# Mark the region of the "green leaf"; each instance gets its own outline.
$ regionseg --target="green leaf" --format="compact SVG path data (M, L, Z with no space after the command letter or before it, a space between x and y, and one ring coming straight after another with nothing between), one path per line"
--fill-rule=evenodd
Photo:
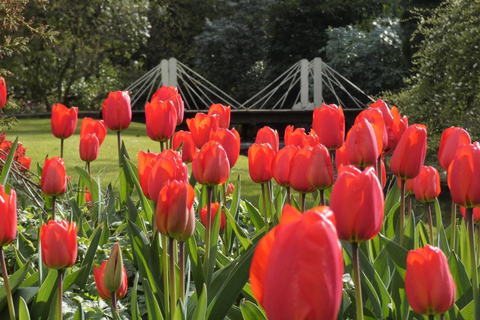
M448 239L447 239L442 219L442 215L440 205L437 198L436 200L435 198L435 204L434 202L435 208L436 221L437 235L438 239L437 240L437 246L444 252L448 254L450 251L450 247Z
M242 244L245 249L249 249L248 248L252 243L244 231L238 224L237 222L232 215L231 215L229 210L225 208L224 211L227 221L232 228L238 238Z
M82 182L85 186L88 186L88 188L92 197L92 202L94 203L99 201L98 196L99 191L98 186L92 179L92 183L89 182L91 182L91 178L87 171L75 165L75 169L79 175L80 178Z
M456 289L456 305L461 309L465 307L469 302L473 300L473 293L471 289L472 287L471 283L466 271L463 262L459 258L455 252L452 252L448 258L448 262L451 274L455 283Z
M26 304L25 300L21 297L20 296L18 312L19 316L19 320L30 320L30 315L27 304Z
M46 278L39 290L36 300L33 303L31 309L32 313L31 315L33 319L47 319L52 301L53 297L55 296L58 272L58 271L54 269L50 269Z
M89 246L86 254L80 266L85 268L81 275L78 276L75 282L81 289L85 287L91 271L95 256L102 234L102 227L98 226L89 240L90 245Z
M29 270L30 264L30 262L27 262L24 266L19 269L9 277L11 291L13 295L17 289L18 288L19 288L26 276ZM4 308L7 303L6 294L6 289L4 284L0 289L0 310Z
M259 210L248 201L244 199L244 202L246 206L247 211L254 225L256 230L260 230L264 228L265 225L264 220Z
M137 192L139 196L141 204L144 209L147 216L147 218L151 225L153 225L154 221L153 216L154 218L154 209L151 205L151 203L144 195L139 181L138 172L137 166L129 159L125 158L125 164Z
M383 243L384 243L385 247L397 270L403 279L404 279L406 268L406 263L407 259L408 251L394 242L379 234Z
M82 266L78 269L73 272L70 273L65 276L63 284L63 288L62 289L64 293L67 290L75 283L78 276L83 273L87 270L87 265L83 265L85 266Z
M141 320L141 317L138 304L137 295L137 289L138 285L139 273L137 272L136 271L135 278L132 290L131 301L130 299L131 306L131 310L132 320Z
M208 267L206 275L207 283L208 285L212 278L213 272L215 265L217 255L218 247L219 230L220 226L221 215L219 211L221 207L220 205L212 223L210 232L211 232L210 236L209 261L204 261L204 267L206 263Z
M3 166L0 176L0 184L4 186L7 182L11 167L17 147L18 141L18 134L11 148Z
M74 315L74 316L72 320L85 320L85 316L82 305L80 304L79 303L77 310Z
M203 288L201 292L200 298L195 309L192 320L201 320L205 319L207 307L207 289L205 284L204 282L203 287Z
M267 320L266 316L257 305L251 302L244 299L240 302L240 307L242 315L245 320Z
M153 320L162 320L164 319L162 314L160 308L158 301L157 301L153 292L152 288L149 283L145 278L142 282L144 287L144 290L147 306L148 319Z
M205 278L201 256L196 243L195 239L197 236L198 232L196 232L195 235L189 238L186 243L186 247L191 264L192 269L192 273L197 293L202 292L202 284L205 283ZM196 226L201 226L201 223L196 219Z

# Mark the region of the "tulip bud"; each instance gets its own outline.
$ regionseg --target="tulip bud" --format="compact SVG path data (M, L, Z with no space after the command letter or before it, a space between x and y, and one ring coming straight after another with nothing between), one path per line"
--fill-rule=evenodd
M441 192L440 183L440 177L438 172L436 168L429 166L424 166L420 173L414 180L414 191L416 199L421 202L431 202L435 200L439 196Z
M112 297L111 293L105 286L104 281L106 272L106 268L108 261L104 261L98 269L95 265L94 271L94 275L96 287L100 297L106 301L110 301ZM126 294L128 287L128 283L126 270L123 265L122 272L123 276L122 279L122 283L120 287L116 292L117 299L122 299Z
M65 193L67 188L67 180L65 167L63 159L57 156L50 159L45 159L44 165L42 170L41 181L41 188L43 193L48 196L57 196L61 195Z
M352 127L347 135L346 142L346 155L349 162L354 165L360 168L364 168L375 164L380 154L377 138L373 127L368 120L363 119Z
M16 210L17 206L17 198L15 190L13 187L10 191L10 194L7 194L3 185L0 185L0 222L1 220L0 229L0 247L10 243L14 241L17 231L17 214Z
M173 137L173 149L178 150L181 146L182 161L185 163L191 163L194 157L197 150L191 134L189 131L177 131Z
M211 204L211 220L210 224L212 225L215 217L219 209L220 205L218 202ZM207 221L207 206L206 206L201 209L199 213L201 221L204 226L206 226ZM220 210L221 218L219 231L221 231L225 228L226 224L226 221L225 216L223 210Z
M4 107L6 103L7 99L7 92L5 79L2 77L0 77L0 109Z
M52 107L51 126L52 132L54 136L61 139L65 139L71 136L74 132L76 128L78 119L78 108L74 107L69 109L65 105L57 103Z
M273 130L273 129L267 126L264 127L260 129L259 129L257 133L255 142L256 144L269 143L276 154L279 150L279 138L277 130Z
M227 154L224 148L217 142L213 141L210 141L203 145L199 153L197 153L192 163L192 169L194 176L198 183L209 186L219 185L226 182L230 173L230 166Z
M42 259L46 266L53 269L63 269L71 266L75 263L77 256L77 228L75 223L71 223L66 220L58 221L49 220L48 224L44 224L41 228L40 233Z
M106 289L111 292L115 292L120 289L123 282L123 265L122 252L120 247L118 243L116 243L114 248L112 249L111 254L107 262L105 270L104 284Z
M80 132L80 136L83 136L87 134L95 134L97 137L99 142L99 146L101 146L106 136L107 132L107 128L105 122L102 120L95 120L91 118L86 117L82 120L81 125Z
M144 194L147 199L152 199L149 193L149 186L148 184L151 171L156 161L158 154L156 153L140 151L138 154L138 172L140 185Z
M183 122L184 114L184 102L181 96L178 92L177 87L171 86L163 86L157 90L152 97L152 101L156 99L163 101L171 101L175 107L176 111L177 119L176 117L177 126Z
M218 122L219 128L227 129L228 128L230 124L230 120L231 108L230 106L226 106L219 104L212 104L209 109L208 114L208 115L212 116L213 115L217 115L218 117Z
M80 157L83 161L87 162L91 162L97 159L99 151L99 141L96 135L94 134L84 134L86 135L81 135L80 140L80 144L79 149Z
M227 154L228 161L231 169L236 163L239 157L240 153L240 136L238 132L233 128L232 130L220 128L215 131L211 133L210 140L218 142L223 147Z
M406 180L415 178L420 172L424 164L427 147L427 131L425 125L414 124L407 128L398 143L393 154L390 165L392 173L398 178Z
M275 152L268 143L266 144L252 144L248 150L249 170L250 176L253 182L258 183L265 183L271 180L273 176L272 167L275 156Z
M293 158L299 149L298 147L291 145L287 145L276 153L272 166L273 177L278 184L283 187L290 187L290 168L291 162Z
M312 127L318 137L320 143L324 145L330 150L335 150L341 147L345 138L345 117L342 108L334 104L328 105L322 103L322 107L314 109Z
M456 152L460 146L465 145L471 144L471 140L469 135L467 131L462 128L456 127L451 127L444 130L441 137L439 149L438 154L438 158L440 166L445 170L447 170L454 157Z
M307 168L311 160L312 152L312 148L308 147L303 147L296 152L291 161L290 168L290 174L289 181L292 188L297 191L302 193L306 193L313 192L314 188L310 184L308 175L309 173Z
M105 122L106 126L113 131L120 132L128 128L131 122L132 112L129 93L126 91L117 91L115 92L110 92L107 98L104 102L102 106L102 117Z
M147 103L145 107L146 126L146 130L148 135L151 139L155 141L164 142L170 139L175 131L176 126L177 122L177 116L175 107L172 101L168 100L164 101L161 101L157 99L152 99L152 101Z

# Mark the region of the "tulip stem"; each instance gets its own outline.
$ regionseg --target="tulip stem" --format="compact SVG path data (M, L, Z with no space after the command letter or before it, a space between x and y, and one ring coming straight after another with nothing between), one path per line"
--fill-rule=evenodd
M56 196L53 196L52 199L52 215L51 220L55 221L56 201Z
M163 152L165 148L164 146L164 142L160 141L160 151Z
M399 220L400 218L399 237L399 244L402 245L404 233L405 217L405 180L401 179L400 180L400 184L401 186L400 191L401 195L400 204L400 215Z
M429 315L428 318L430 320L434 320L435 315Z
M305 210L305 206L306 194L302 192L300 192L301 209L302 214Z
M286 187L287 195L287 201L290 206L291 204L291 193L290 186L288 186Z
M184 251L185 247L185 242L181 241L180 243L179 241L179 262L180 278L179 276L180 282L180 293L179 293L182 303L184 303L185 297L185 255Z
M352 242L352 262L353 266L354 280L356 300L356 304L357 320L362 320L364 319L363 314L363 306L361 288L360 271L359 264L359 260L358 243L356 242Z
M3 246L0 246L0 258L2 273L4 281L5 286L8 305L10 317L10 320L14 320L16 319L15 314L15 310L14 306L13 301L10 284L7 270L4 253Z
M58 283L57 281L58 287L58 303L57 307L58 317L57 319L62 319L63 317L62 311L63 291L63 269L59 269L58 272Z
M210 240L211 226L211 213L212 193L212 186L207 186L207 217L205 235L205 263L204 261L205 275L208 283L210 277L209 276L209 268L210 248L211 244L210 246L211 238Z
M168 264L169 266L168 259L168 239L166 235L161 234L162 247L163 253L162 255L164 284L164 296L165 314L165 318L168 319L169 317L170 312L169 301L169 293L168 278L169 280L168 273Z
M475 245L474 234L473 212L473 208L466 208L466 217L468 230L469 234L470 254L471 263L472 283L473 295L474 301L474 305L476 305L478 296L478 288L477 269Z
M428 217L429 224L430 242L429 244L433 244L434 242L433 227L432 214L431 209L430 202L426 202L426 206Z
M171 319L173 320L175 315L176 305L176 278L175 265L174 244L175 242L173 238L170 238L169 241L168 247L168 251L170 258L170 267L169 265L170 271L170 301L171 307L170 306L171 313L170 311Z
M272 201L271 186L271 181L268 181L266 186L267 186L268 203L269 205L269 215L270 221L274 222L273 215L273 211L272 207L273 205Z
M456 228L456 206L455 202L452 201L451 214L451 227L450 248L451 250L455 250L455 246Z
M383 185L382 180L383 180L382 171L382 160L380 156L377 160L376 167L377 172L377 176L381 186ZM383 187L382 188L383 191Z
M261 184L262 194L263 205L264 217L265 226L266 234L269 230L268 225L267 209L266 206L265 189L265 184L263 183Z
M324 190L319 190L320 196L320 204L321 206L325 206L325 197Z
M118 315L118 308L116 292L112 292L111 295L111 301L112 313ZM114 320L116 318L118 318L114 316Z
M120 168L122 164L121 157L121 131L118 131L117 134L117 144L118 152L119 162L119 166Z
M64 140L62 137L61 141L60 152L60 156L63 160L63 154L64 144Z
M412 196L413 195L410 194L406 195L406 201L408 202L407 213L407 217L410 217L412 209Z

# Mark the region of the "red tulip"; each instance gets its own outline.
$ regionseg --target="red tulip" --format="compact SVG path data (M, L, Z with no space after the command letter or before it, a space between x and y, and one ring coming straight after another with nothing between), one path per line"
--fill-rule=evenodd
M238 132L233 128L232 130L220 128L211 133L210 140L218 142L226 151L229 162L231 169L235 165L239 157L240 153L240 136Z
M212 225L215 217L218 211L219 207L220 206L218 202L211 204L211 220L210 224ZM200 210L199 214L201 221L204 226L206 226L207 214L207 205ZM225 214L224 213L222 209L221 211L220 224L219 231L221 231L225 228L226 224Z
M233 183L230 183L227 185L226 194L227 197L233 194L235 189L235 187Z
M218 128L218 122L215 116L211 116L201 113L197 113L194 118L186 120L188 127L197 148L201 148L205 143L209 141L211 132L215 132Z
M346 142L346 155L349 162L354 165L360 168L364 168L375 164L379 156L379 151L375 133L373 126L365 119L362 119L359 123L355 124L350 130L347 135Z
M427 148L427 131L425 125L415 124L407 128L397 145L393 154L390 165L392 173L398 178L406 180L415 178L420 172L423 167Z
M86 134L95 134L97 137L99 142L99 146L101 146L106 136L107 132L107 128L104 121L102 120L95 120L91 118L85 117L82 121L80 131L80 136L84 136Z
M278 152L276 154L273 162L272 169L273 177L278 184L283 187L290 187L290 166L292 159L296 153L299 149L298 147L291 145L287 145Z
M267 126L265 126L258 130L255 142L256 144L269 143L276 154L279 150L279 136L277 130L273 130L273 129Z
M304 193L313 192L314 188L310 185L309 180L308 173L309 175L308 166L312 156L312 149L309 147L305 147L298 150L293 157L291 161L290 168L290 175L289 179L291 187L296 191Z
M423 249L421 248L409 251L407 258L407 264L405 276L405 289L408 301L412 309L418 314L429 315L443 314L453 306L455 302L455 284L450 271L447 260L443 252L438 248L427 244Z
M146 126L146 130L148 135L151 139L155 141L164 142L170 139L175 131L177 123L177 116L175 107L172 101L168 100L164 101L161 101L157 99L152 99L151 102L147 102L145 108Z
M293 145L301 148L307 146L312 147L319 143L318 138L315 132L311 131L307 136L304 128L298 128L294 130L294 126L288 125L285 131L284 137L285 145Z
M78 108L74 107L70 108L70 109L63 105L58 103L52 107L51 126L52 132L54 136L60 139L65 139L71 136L74 132L76 128L78 119Z
M461 145L467 145L471 144L471 140L469 135L467 131L462 128L456 127L450 127L443 131L441 138L438 155L439 164L444 170L448 170L448 168L454 157L456 152Z
M382 156L386 156L391 154L395 149L397 144L404 132L408 126L408 119L405 115L403 118L395 106L390 109L391 116L393 117L393 124L390 124L385 117L385 113L383 113L388 134L388 142L383 151Z
M441 192L440 183L440 177L437 169L431 166L424 166L421 171L419 175L415 178L414 191L416 199L421 202L431 202L435 200L439 196Z
M382 113L378 108L368 108L360 113L355 120L355 124L359 123L363 119L365 119L371 124L375 134L377 144L378 152L381 154L384 148L388 142L388 137L385 122L383 118Z
M152 100L157 99L161 101L165 101L170 100L174 105L176 110L177 120L177 126L183 122L184 114L184 102L181 96L178 92L177 87L171 86L163 86L157 90L152 97Z
M348 161L348 159L346 155L346 143L344 143L341 147L335 150L335 165L337 169L338 175L343 166L353 165Z
M94 274L95 282L99 296L106 301L111 301L112 296L111 292L104 286L105 271L108 261L104 261L98 269L96 265L94 269ZM128 282L126 270L123 265L122 273L122 277L123 281L120 287L116 292L117 299L122 299L126 295L128 287Z
M335 215L337 223L337 231L340 239L346 241L360 243L374 238L379 232L383 223L384 211L384 199L383 192L375 172L374 168L367 168L363 172L352 166L346 166L342 171L333 187L330 200L330 206Z
M5 79L2 77L0 77L0 109L4 107L6 103L7 99L7 91Z
M23 156L18 158L18 161L20 165L18 169L21 172L27 172L30 168L31 164L31 160L33 160L29 157L23 157Z
M12 243L15 239L17 231L17 214L16 210L17 206L17 198L16 194L15 189L11 189L9 194L5 192L5 189L3 185L0 185L0 221L2 221L0 228L0 247Z
M109 95L102 105L102 117L105 122L106 126L113 131L120 132L128 128L131 122L132 116L132 112L129 93L126 91L117 91L115 92L110 92Z
M155 216L155 222L159 232L171 238L178 240L187 227L190 213L193 206L195 195L194 189L188 182L173 180L165 185L161 190L158 197Z
M88 188L86 188L85 191L85 202L87 203L91 203L92 199L91 193L90 193Z
M480 207L477 207L473 208L473 219L474 223L480 223ZM460 211L464 219L465 219L466 211L467 210L463 207L460 207Z
M212 104L209 109L208 114L209 115L211 116L216 115L218 116L218 120L219 128L224 128L224 129L228 128L230 124L231 108L230 106L225 106L221 104Z
M469 208L480 206L480 142L474 142L473 144L463 145L459 147L448 169L447 179L452 199L457 205Z
M70 224L67 220L57 221L49 220L48 224L44 224L41 228L40 232L41 244L41 252L43 261L47 267L54 269L62 269L70 267L75 263L77 256L77 225L73 222Z
M43 193L48 196L59 196L65 193L67 188L67 180L65 167L63 159L57 156L50 159L45 159L42 171L41 180L41 188Z
M138 160L138 168L139 180L143 193L147 199L152 199L149 193L149 189L148 184L151 170L155 163L158 155L157 153L148 152L140 151L137 156Z
M197 150L191 134L189 131L179 131L174 134L173 140L173 149L178 150L182 144L181 152L182 156L182 161L186 163L191 163Z
M334 173L332 161L328 149L324 145L319 144L313 148L309 161L306 168L306 175L309 183L312 188L319 190L324 190L328 188L333 185L334 181Z
M345 119L343 111L341 107L334 104L328 105L322 103L322 107L314 109L312 127L316 134L320 143L324 145L329 150L335 150L341 147L345 138Z
M154 202L156 202L160 191L168 182L173 180L186 181L188 180L188 167L183 163L180 154L172 150L168 149L157 155L155 162L151 169L148 180L148 194Z
M80 157L82 161L89 162L96 160L98 156L99 150L99 141L96 135L94 134L85 134L80 137L80 145L79 147Z
M333 214L328 207L318 207L308 211L303 214L286 204L283 211L280 223L261 239L255 251L250 270L250 281L253 294L264 310L269 320L286 319L313 319L332 320L337 318L342 296L343 257L341 244L338 239L334 224L327 218Z
M210 141L203 145L199 153L195 157L192 163L192 169L195 179L201 184L209 186L219 185L225 183L228 179L230 172L230 166L227 154L224 148L217 142L213 141Z
M268 143L266 144L252 144L249 148L248 152L249 168L249 173L251 178L253 182L258 183L265 183L271 180L273 176L273 170L272 172L273 163L275 156L275 152Z

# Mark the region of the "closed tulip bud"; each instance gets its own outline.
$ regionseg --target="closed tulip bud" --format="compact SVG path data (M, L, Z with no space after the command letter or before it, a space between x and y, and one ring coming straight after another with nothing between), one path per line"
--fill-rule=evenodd
M17 198L16 194L15 189L11 189L9 194L5 192L5 189L3 185L0 185L0 221L2 221L0 228L0 247L8 244L13 242L16 236L17 230L17 214L16 210L17 206Z
M447 179L452 199L457 205L468 208L472 208L480 205L480 142L475 142L472 144L460 146L455 155L448 169Z
M54 269L62 269L70 267L75 263L77 256L77 228L74 222L71 223L66 220L58 221L49 220L48 224L44 224L41 228L40 232L41 244L41 252L43 261L47 267Z
M99 142L99 146L101 146L106 136L107 132L107 128L104 121L102 120L95 120L91 118L86 117L82 120L81 125L80 132L80 136L83 136L87 134L95 134L97 137Z
M86 134L80 137L80 145L79 147L80 157L82 161L89 162L96 160L98 156L99 150L99 141L96 135L94 134Z
M345 138L345 119L343 111L341 107L334 104L328 105L322 103L322 107L314 109L312 127L316 134L320 143L324 145L329 150L335 150L341 147Z
M392 173L398 178L406 180L415 178L420 172L424 164L427 147L427 131L425 125L414 124L407 128L398 143L393 154L390 165Z
M151 169L148 179L148 193L152 200L156 202L159 193L165 184L172 180L187 181L188 179L188 167L182 161L179 153L169 149L167 149L157 155L155 162Z
M196 147L200 149L205 143L209 141L211 132L215 132L218 128L218 121L216 116L210 116L206 114L201 113L197 113L194 118L186 120L188 128L192 135L192 137L195 143Z
M209 109L208 114L208 115L212 116L213 115L217 115L218 117L218 122L219 128L227 129L230 126L231 108L230 106L225 106L221 104L212 104Z
M342 298L342 289L343 263L342 248L334 224L329 218L333 215L328 207L317 207L307 211L303 214L287 204L283 210L280 224L274 228L261 239L255 251L250 270L250 281L253 294L264 310L268 319L313 319L336 320Z
M156 161L158 154L156 153L140 151L137 156L138 160L138 168L139 180L143 193L147 199L152 199L149 192L148 184L151 170Z
M145 107L146 126L146 130L148 135L153 141L164 142L170 139L175 131L177 123L177 116L175 107L172 101L168 100L164 101L161 101L157 99L152 99L152 101L147 103Z
M229 196L233 194L235 189L235 187L233 183L229 183L227 186L226 192L226 196Z
M62 104L56 104L52 107L51 126L52 132L54 136L61 139L65 139L71 136L74 132L76 128L78 119L78 108L75 107L69 108Z
M98 269L96 265L94 269L94 274L95 282L99 296L106 301L110 301L112 297L111 293L106 287L104 283L104 279L106 278L106 269L108 261L104 261ZM126 295L128 287L128 282L126 270L123 265L122 272L122 284L116 292L116 299L122 299Z
M203 145L200 151L196 155L192 163L192 169L194 176L198 183L209 186L219 185L225 183L228 179L230 172L230 166L227 154L224 148L217 142L213 141L210 141Z
M252 144L248 151L249 169L249 173L251 178L253 182L258 183L265 183L271 180L273 176L273 170L272 172L273 163L275 156L275 152L268 143L266 144Z
M152 100L157 99L161 101L166 101L168 100L172 102L175 107L176 111L177 119L177 126L183 122L184 114L184 102L181 96L178 92L178 88L174 86L163 86L157 90L152 97Z
M220 128L211 133L210 140L218 142L226 151L229 163L231 169L236 163L239 157L240 153L240 136L238 132L233 128L232 130Z
M193 188L188 182L173 180L163 187L160 192L157 203L155 217L155 222L159 232L171 238L178 240L186 230L189 222L190 212L193 206L195 195Z
M104 284L106 289L111 292L115 292L121 288L124 279L123 272L123 263L122 252L120 247L117 242L111 252L109 259L107 260L107 264L105 268Z
M324 190L328 188L333 185L334 181L334 173L332 161L328 150L323 144L319 144L313 148L310 159L306 168L308 181L311 187L318 190Z
M272 168L273 177L278 184L283 187L290 187L290 165L293 158L296 153L299 149L298 147L291 145L287 145L276 153L273 163Z
M290 166L290 176L289 178L291 187L296 191L304 193L313 192L314 188L310 185L309 180L308 173L309 175L308 167L310 160L311 162L312 150L310 147L303 147L295 153L292 159Z
M210 224L213 225L213 222L216 215L219 210L220 204L217 202L211 204L211 220ZM204 226L206 226L207 214L207 205L200 210L199 214L201 221ZM223 210L220 210L221 217L220 218L220 227L219 231L221 231L225 228L226 224L225 214L224 214Z
M0 77L0 109L4 107L6 103L7 99L7 91L5 79L2 77Z
M132 116L132 112L129 93L126 91L118 91L114 92L110 92L107 98L103 103L102 108L102 117L106 125L109 129L113 131L120 132L128 128L131 122Z
M405 289L408 301L411 307L416 313L424 315L431 315L442 314L449 310L455 303L455 284L449 268L447 260L443 252L438 248L427 244L425 247L409 251L407 258L407 263L405 277Z
M477 207L473 208L473 220L476 224L480 223L480 207ZM466 218L466 209L464 207L460 207L460 211L464 219Z
M362 119L361 121L352 127L347 135L346 142L346 157L351 164L360 168L365 168L375 164L379 156L378 144L373 126L365 119Z
M43 193L48 196L59 196L65 193L67 188L67 179L65 167L63 159L57 156L50 159L45 159L42 171L41 180L41 188Z
M276 154L279 150L279 136L277 130L275 130L267 126L265 126L258 130L255 142L256 144L269 143Z
M383 223L384 211L384 197L382 189L375 172L374 168L367 168L363 172L352 166L344 167L333 187L330 200L330 206L335 215L338 235L341 240L360 243L374 238L379 232Z
M384 119L381 111L377 108L368 108L360 113L355 120L355 125L363 120L361 119L366 119L373 127L376 139L378 152L381 154L386 146L388 142L388 136L386 127Z
M424 166L419 175L415 178L414 191L416 199L421 202L431 202L435 200L439 196L441 192L440 183L440 177L438 172L436 168L429 166Z
M174 134L173 140L173 149L178 150L181 146L182 161L186 163L191 163L194 157L197 150L191 134L190 132L186 131L179 131Z
M456 127L451 127L444 130L441 137L438 155L439 164L444 170L448 170L448 168L454 157L456 152L461 145L467 145L471 144L470 136L467 131L462 128Z

